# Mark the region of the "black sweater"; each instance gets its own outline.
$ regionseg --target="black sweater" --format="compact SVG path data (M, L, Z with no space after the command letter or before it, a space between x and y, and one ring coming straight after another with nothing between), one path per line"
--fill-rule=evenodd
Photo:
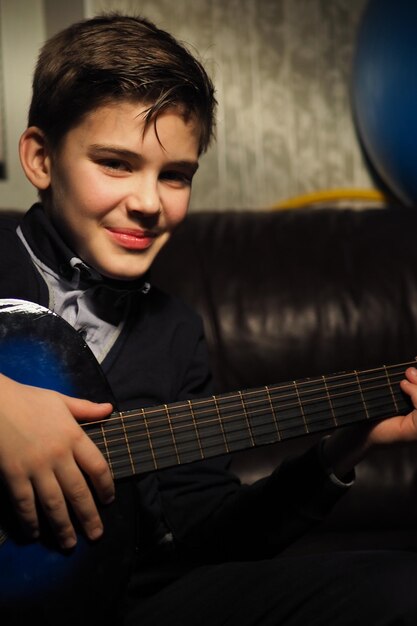
M268 478L251 485L242 485L228 470L229 461L226 457L186 465L142 476L128 484L120 483L116 504L103 513L113 521L105 522L106 534L96 551L94 570L87 568L86 577L94 576L99 588L97 596L88 588L88 597L99 624L110 615L110 606L117 604L116 595L121 593L135 555L134 584L136 597L149 595L174 578L204 562L271 557L322 518L344 491L329 480L319 462L316 450L312 449L301 457L285 463ZM181 302L153 287L145 296L134 282L134 304L127 325L102 364L102 368L115 396L119 409L124 410L210 395L210 376L201 323L198 317ZM49 301L48 289L16 234L17 220L9 218L0 218L0 297L25 299L47 306ZM22 231L37 257L63 275L72 254L46 217L40 205L35 205L21 220ZM82 584L71 592L83 595L85 615L89 614ZM108 581L116 574L119 582L111 582L111 592L104 592L104 580ZM104 615L96 610L98 601L104 607ZM101 566L107 562L111 571Z

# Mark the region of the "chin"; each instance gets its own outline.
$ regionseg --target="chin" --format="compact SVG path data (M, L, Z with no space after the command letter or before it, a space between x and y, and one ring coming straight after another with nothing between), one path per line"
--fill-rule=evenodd
M132 267L127 270L114 271L114 269L111 271L106 268L97 268L97 269L101 275L107 278L120 281L131 281L136 280L142 277L147 271L147 269L143 269L135 271L132 271Z
M90 259L83 259L93 267L103 276L110 279L122 281L131 281L139 279L147 273L156 255L157 254L149 254L149 250L146 254L115 254L109 253L107 257L102 254L96 256L90 255Z

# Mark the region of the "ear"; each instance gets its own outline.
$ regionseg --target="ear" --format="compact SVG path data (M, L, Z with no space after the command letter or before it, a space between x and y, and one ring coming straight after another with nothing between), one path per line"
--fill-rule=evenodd
M31 183L39 190L45 190L49 187L51 180L51 155L45 135L41 129L31 125L23 134L20 139L19 148L20 161L26 176Z

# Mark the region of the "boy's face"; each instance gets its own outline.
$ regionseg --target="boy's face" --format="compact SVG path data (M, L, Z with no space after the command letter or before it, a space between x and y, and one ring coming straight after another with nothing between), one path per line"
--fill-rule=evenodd
M67 133L58 149L50 158L50 201L46 209L56 226L74 251L86 262L104 275L116 279L127 280L139 277L148 270L158 252L167 241L175 228L186 216L190 198L192 178L198 166L199 137L197 124L191 119L187 121L174 109L161 113L156 122L156 129L152 122L145 131L142 116L145 107L136 103L122 102L104 106L90 113L82 122Z

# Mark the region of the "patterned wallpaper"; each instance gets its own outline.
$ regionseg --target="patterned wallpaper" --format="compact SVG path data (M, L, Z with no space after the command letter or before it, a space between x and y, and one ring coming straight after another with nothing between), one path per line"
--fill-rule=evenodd
M289 197L322 189L338 187L370 187L371 183L361 157L351 119L349 95L350 67L356 29L365 0L174 0L89 0L90 15L105 10L117 10L144 15L172 33L198 51L215 82L219 102L217 140L203 160L194 188L192 208L234 208L239 209L267 207Z

